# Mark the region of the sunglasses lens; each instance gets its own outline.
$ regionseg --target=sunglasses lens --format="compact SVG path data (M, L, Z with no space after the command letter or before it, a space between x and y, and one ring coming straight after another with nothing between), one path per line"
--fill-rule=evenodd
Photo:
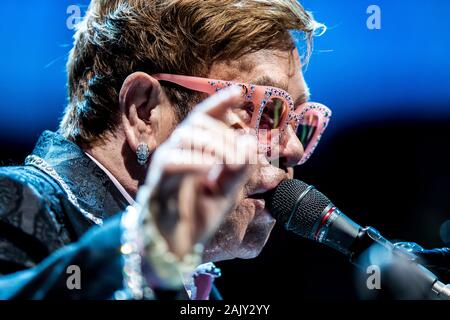
M264 108L262 116L260 121L259 128L268 130L277 129L280 127L283 118L285 113L286 107L284 101L278 98L273 98L268 102Z
M264 108L259 124L259 128L258 133L259 142L268 145L270 145L275 130L281 127L284 121L287 109L286 103L281 99L277 98L273 98L268 101Z
M305 163L310 157L314 151L320 140L322 135L328 124L332 114L331 110L325 106L318 103L309 102L299 106L295 109L296 119L291 123L293 128L296 128L296 134L304 149L304 154L299 164Z
M319 126L320 118L317 114L310 113L305 116L305 118L300 121L296 133L305 150L308 148L313 141L316 135Z

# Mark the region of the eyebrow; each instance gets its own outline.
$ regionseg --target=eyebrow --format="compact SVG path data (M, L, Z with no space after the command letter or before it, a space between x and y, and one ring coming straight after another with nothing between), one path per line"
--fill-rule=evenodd
M288 88L287 83L283 82L278 82L267 76L263 76L258 78L251 82L253 84L262 86L266 86L275 87L283 90L287 92L288 92ZM294 102L294 106L297 106L302 104L306 102L310 99L310 92L309 88L306 83L305 81L304 84L305 90L297 97L295 97Z
M278 82L267 76L262 76L252 81L252 84L263 86L267 86L276 87L281 89L285 91L287 91L287 83L283 82Z

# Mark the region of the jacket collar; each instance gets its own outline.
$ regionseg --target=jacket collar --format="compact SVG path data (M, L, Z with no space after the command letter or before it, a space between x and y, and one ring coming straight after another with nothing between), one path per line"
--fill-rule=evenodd
M108 177L76 144L53 132L45 131L40 137L31 155L38 157L45 161L62 179L75 197L80 208L102 220L124 210L128 204L127 200L123 196Z

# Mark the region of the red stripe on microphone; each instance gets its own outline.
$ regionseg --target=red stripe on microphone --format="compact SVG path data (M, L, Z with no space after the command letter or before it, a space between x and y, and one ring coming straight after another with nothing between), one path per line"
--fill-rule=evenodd
M331 215L336 209L336 207L332 207L324 216L321 221L315 234L315 240L318 241L318 239L320 232L322 228L326 223Z

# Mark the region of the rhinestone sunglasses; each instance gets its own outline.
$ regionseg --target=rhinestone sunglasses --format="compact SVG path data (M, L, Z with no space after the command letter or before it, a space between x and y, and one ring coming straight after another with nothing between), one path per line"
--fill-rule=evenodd
M316 148L323 134L329 123L332 113L330 109L323 104L312 102L306 102L299 105L295 105L290 94L283 90L275 87L257 85L181 75L167 74L160 74L151 75L157 80L171 82L188 89L212 95L220 90L230 86L240 86L242 89L242 94L244 98L244 104L236 110L240 120L240 125L245 128L251 128L255 130L260 144L270 144L271 134L275 129L282 136L290 125L304 148L304 154L298 165L304 164L310 157Z

